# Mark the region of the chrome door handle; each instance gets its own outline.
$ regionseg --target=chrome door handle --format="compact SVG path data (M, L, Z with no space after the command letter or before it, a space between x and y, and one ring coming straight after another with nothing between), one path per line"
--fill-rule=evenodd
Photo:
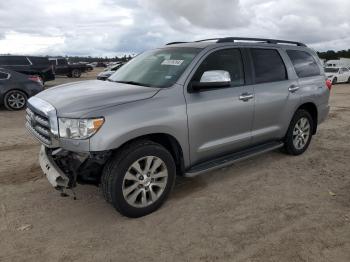
M291 85L289 88L289 91L292 92L292 93L297 91L300 87L295 85Z
M255 97L254 96L253 94L245 93L244 93L239 96L239 100L245 101L245 102Z

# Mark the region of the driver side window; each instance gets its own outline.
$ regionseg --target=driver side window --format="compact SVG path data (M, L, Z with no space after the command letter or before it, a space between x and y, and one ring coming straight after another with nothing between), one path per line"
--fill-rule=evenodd
M220 50L209 54L198 68L191 81L199 82L204 72L208 71L219 70L226 71L229 73L231 80L231 87L244 85L245 81L244 80L244 75L243 64L241 54L239 49L226 49Z

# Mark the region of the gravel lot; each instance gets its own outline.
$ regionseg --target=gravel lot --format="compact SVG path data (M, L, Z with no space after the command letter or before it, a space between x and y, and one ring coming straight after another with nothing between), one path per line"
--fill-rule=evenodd
M269 153L193 179L179 179L170 198L159 211L139 219L130 219L120 216L103 198L99 188L90 185L80 186L76 189L78 199L74 201L71 197L63 198L51 187L43 176L37 161L39 146L24 130L24 112L11 112L0 110L0 261L279 261L350 261L350 84L333 86L331 101L332 108L328 120L321 125L308 150L304 155L296 157L287 156L278 151ZM63 77L47 84L52 85L72 81ZM88 74L84 74L80 80L95 78L96 70Z

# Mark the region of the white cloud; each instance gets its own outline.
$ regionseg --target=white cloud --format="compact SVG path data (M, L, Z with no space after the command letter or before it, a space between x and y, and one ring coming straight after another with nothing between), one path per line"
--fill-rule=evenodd
M302 41L319 50L336 49L350 49L350 18L348 12L350 8L350 1L346 0L306 0L188 0L184 1L174 0L63 0L59 1L43 0L10 0L5 2L0 2L0 53L27 53L61 55L76 55L111 56L124 52L139 52L143 50L160 46L167 42L181 40L185 41L222 36L241 36L277 38Z

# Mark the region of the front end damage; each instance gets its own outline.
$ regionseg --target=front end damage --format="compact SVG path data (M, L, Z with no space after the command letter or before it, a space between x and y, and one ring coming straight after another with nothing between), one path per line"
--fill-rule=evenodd
M72 152L59 148L52 149L42 146L39 155L39 162L42 169L48 180L53 187L63 193L65 193L67 189L73 189L79 183L86 183L99 184L103 167L111 153L110 151L83 153Z

